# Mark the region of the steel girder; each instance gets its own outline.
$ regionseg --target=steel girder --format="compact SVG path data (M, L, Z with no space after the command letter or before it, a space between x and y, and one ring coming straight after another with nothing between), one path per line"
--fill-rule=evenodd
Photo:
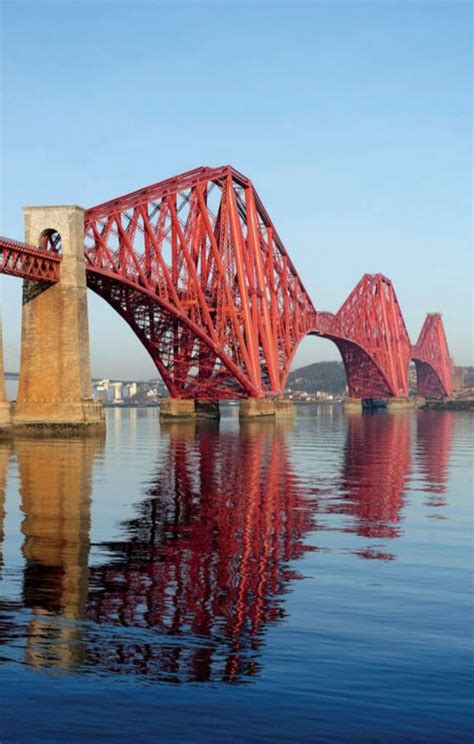
M412 350L412 357L415 363L417 376L417 388L420 395L427 398L449 397L452 393L452 384L453 364L450 355L440 313L429 313L426 318L416 344Z
M272 223L250 181L229 166L218 169L202 168L86 211L85 216L86 256L89 286L120 311L147 347L172 395L178 397L233 397L277 395L282 393L294 349L309 328L316 324L316 311ZM114 282L128 287L126 295L113 287Z
M43 249L18 242L4 237L0 237L0 273L43 282L54 283L59 282L61 255L53 249Z
M420 395L437 398L451 393L451 362L441 320L426 322L416 346L411 346L392 283L381 274L364 276L335 315L315 308L271 220L250 180L228 165L220 168L202 167L92 208L85 211L85 254L88 285L116 309L136 333L152 357L173 398L220 398L281 396L296 349L304 336L312 334L331 339L339 347L345 367L351 397L394 397L408 395L408 367L411 356L416 362ZM58 235L46 236L40 249L5 239L0 239L0 272L45 282L58 282L61 256L58 252Z
M148 349L173 397L262 397L282 394L293 356L301 339L309 333L331 338L339 347L345 364L350 393L357 398L408 395L408 365L411 346L391 281L380 275L365 275L336 315L317 312L250 180L229 166L215 169L200 168L85 211L86 254L89 285L121 313Z
M335 340L341 352L346 370L350 395L357 397L395 397L408 395L409 389L408 374L411 346L408 334L393 286L389 279L380 274L374 275L365 274L339 310L337 316L341 330L341 336Z

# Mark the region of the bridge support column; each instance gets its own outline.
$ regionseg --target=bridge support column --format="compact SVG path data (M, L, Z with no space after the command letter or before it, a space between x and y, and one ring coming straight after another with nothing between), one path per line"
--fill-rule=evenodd
M11 422L11 409L10 404L7 399L4 374L3 351L2 331L1 324L1 317L0 320L0 433L8 428L10 430Z
M275 417L275 404L273 399L267 398L248 398L240 400L240 408L239 415L240 419L258 418L265 417Z
M387 399L387 409L392 411L403 410L417 407L417 398L399 397L393 397Z
M275 416L280 419L281 418L294 418L295 414L293 401L289 399L281 398L276 398L274 401L275 412Z
M160 403L160 421L175 421L181 419L185 419L194 418L196 414L195 403L196 402L192 399L163 398Z
M218 400L209 400L195 400L195 412L196 418L201 419L214 419L212 420L220 419L220 408Z
M344 399L343 403L343 407L345 411L350 412L355 412L362 411L362 399L358 398L349 398Z
M93 400L90 369L86 279L84 253L84 227L83 210L75 205L52 207L25 207L25 242L34 245L40 244L41 237L47 232L57 232L61 235L62 255L60 282L51 286L31 281L24 281L20 375L17 400L14 409L14 424L21 427L72 428L78 429L105 425L102 404Z

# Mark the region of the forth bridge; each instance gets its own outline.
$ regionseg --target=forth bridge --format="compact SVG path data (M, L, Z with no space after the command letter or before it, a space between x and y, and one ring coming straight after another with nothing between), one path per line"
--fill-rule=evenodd
M87 288L101 296L128 324L149 353L171 396L162 402L161 417L176 418L217 412L219 400L241 399L241 417L287 415L291 404L282 396L297 346L308 334L330 339L339 349L346 372L350 400L355 407L364 399L385 399L402 407L409 399L409 362L415 362L419 397L440 398L451 396L453 367L440 314L429 313L414 345L410 340L392 282L382 274L364 275L336 313L317 310L251 181L229 165L217 168L201 167L85 210L75 205L25 208L25 243L0 237L0 273L23 279L22 336L18 399L11 405L6 399L0 334L0 427L57 426L103 426L102 404L92 399L87 304Z

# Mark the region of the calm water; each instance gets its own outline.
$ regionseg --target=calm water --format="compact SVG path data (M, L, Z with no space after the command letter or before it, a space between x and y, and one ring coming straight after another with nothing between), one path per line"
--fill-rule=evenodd
M161 427L155 410L109 411L107 440L21 440L0 443L0 672L2 744L38 742L472 742L473 736L472 598L470 580L472 557L472 464L474 417L467 413L435 412L383 413L345 416L338 407L302 407L295 422L240 424L229 406L219 426L181 423Z

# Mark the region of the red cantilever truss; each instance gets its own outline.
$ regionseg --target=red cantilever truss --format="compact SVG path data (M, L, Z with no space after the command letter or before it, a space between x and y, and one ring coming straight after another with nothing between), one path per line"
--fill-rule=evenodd
M54 283L59 281L61 256L51 248L47 249L42 249L24 244L4 237L0 237L0 273L30 279Z
M412 351L412 357L415 363L417 374L418 391L421 396L429 398L448 397L452 394L452 382L453 366L448 347L441 316L437 313L429 313L426 318L418 339Z
M317 317L316 328L312 333L329 338L335 342L339 349L344 362L350 395L354 397L390 397L408 395L408 371L411 348L410 341L392 283L389 279L380 274L374 275L365 274L335 316L329 313L318 313Z
M172 396L184 398L215 398L281 396L295 351L304 336L312 334L330 338L338 346L344 362L350 394L355 397L387 397L408 395L408 367L412 349L392 283L382 275L365 275L336 314L317 312L273 224L250 180L229 166L218 168L201 167L85 211L85 251L88 286L105 299L127 322L150 353ZM46 236L44 251L8 241L0 242L0 271L43 281L58 281L60 258ZM429 331L429 349L421 337L414 349L423 391L435 395L449 395L451 388L448 378L449 354L444 333Z
M351 396L363 397L408 395L408 368L411 346L392 284L382 275L365 275L336 315L317 312L250 180L229 166L217 169L201 168L91 209L85 215L88 285L106 299L129 323L150 352L173 397L222 397L279 395L283 391L292 358L301 339L310 333L330 338L338 345L344 361Z
M148 349L172 395L178 397L212 397L261 396L281 393L288 371L289 362L299 341L316 323L316 311L267 213L249 180L229 166L217 169L201 168L91 209L85 213L86 247L89 286L108 301L127 321Z

